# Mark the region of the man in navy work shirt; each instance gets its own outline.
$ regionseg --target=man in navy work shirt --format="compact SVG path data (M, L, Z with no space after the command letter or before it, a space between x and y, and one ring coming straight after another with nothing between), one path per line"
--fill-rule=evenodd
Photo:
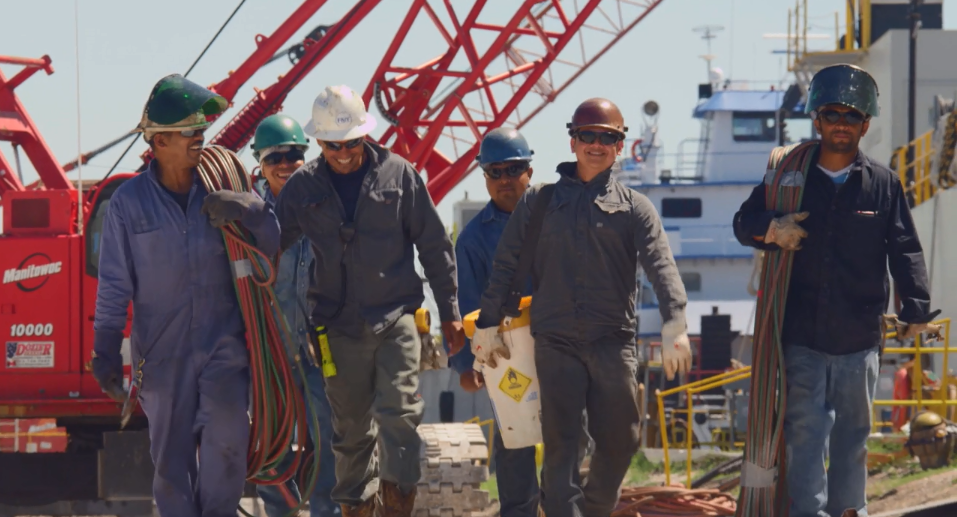
M279 194L276 209L282 230L280 247L285 251L305 235L311 243L316 261L308 295L314 322L328 328L329 349L337 374L326 378L326 393L332 409L337 483L332 495L346 517L371 517L376 508L383 517L411 517L420 475L420 438L416 429L422 418L423 403L417 393L422 346L413 315L424 302L423 282L414 268L415 250L433 291L444 333L456 353L465 343L458 307L453 246L419 174L409 162L365 138L376 126L376 119L368 113L361 97L347 86L327 87L316 99L305 133L316 138L323 152L319 158L306 162L287 182ZM372 456L378 440L378 461Z
M528 186L533 171L530 166L533 153L520 133L514 129L499 128L489 132L483 139L477 159L483 171L491 201L465 227L457 238L455 248L459 287L459 302L462 315L478 310L482 293L487 286L496 247L510 215ZM535 448L508 449L504 447L500 433L495 433L493 448L502 517L533 517L537 515L539 499L538 475L535 459ZM460 375L460 385L468 392L478 391L484 384L483 374L473 369L474 356L469 347L464 347L459 353L449 357L450 366ZM528 285L524 294L532 294Z
M821 141L806 176L800 212L788 215L766 209L766 185L759 184L732 220L736 236L742 244L761 249L794 251L794 256L782 332L787 385L785 423L788 492L791 500L790 517L837 517L850 508L866 516L867 442L871 427L872 405L877 384L883 314L888 304L888 265L902 303L900 339L908 339L927 329L931 314L927 275L921 246L898 175L859 152L859 141L869 128L869 118L879 116L877 84L866 71L844 63L821 69L811 81L806 107Z

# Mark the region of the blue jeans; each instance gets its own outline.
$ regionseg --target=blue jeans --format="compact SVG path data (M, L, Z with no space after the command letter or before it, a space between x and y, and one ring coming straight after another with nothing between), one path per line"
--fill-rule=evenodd
M493 441L493 450L496 466L496 479L500 502L500 517L537 517L539 501L539 492L538 471L535 459L535 447L529 447L517 449L505 449L500 432L496 432Z
M329 517L341 515L341 508L331 500L331 492L336 483L335 470L335 460L331 445L332 432L331 411L325 392L324 380L321 370L305 360L302 363L308 390L303 390L302 385L298 386L305 396L310 397L311 403L316 410L321 444L315 445L319 452L317 460L321 463L315 488L309 500L310 513L311 517ZM278 485L257 485L258 496L263 500L266 513L269 517L281 517L288 514L292 508L287 503L280 490ZM286 487L297 501L300 497L295 477L286 482ZM283 471L292 461L292 452L285 457L278 470ZM312 418L307 417L310 434L314 434ZM293 375L299 385L299 374L293 366ZM307 413L309 403L307 400Z
M789 517L839 517L848 508L856 509L861 517L866 517L867 448L866 441L871 429L871 410L876 388L879 367L878 348L845 355L830 355L791 344L784 348L787 388L787 404L784 429L787 453L787 482L791 503ZM825 451L829 458L829 466L825 472Z

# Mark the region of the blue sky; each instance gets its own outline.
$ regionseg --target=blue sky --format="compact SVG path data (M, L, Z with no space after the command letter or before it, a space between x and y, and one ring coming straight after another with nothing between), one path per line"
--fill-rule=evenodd
M74 159L78 153L78 125L80 147L84 153L129 131L138 121L144 103L154 83L167 73L184 73L236 5L238 0L166 0L162 2L133 2L126 0L81 0L76 18L73 0L0 0L0 55L37 58L49 54L56 72L50 76L38 72L16 91L60 163ZM666 167L673 165L678 141L698 136L698 122L691 118L699 82L705 79L706 42L692 28L708 24L724 26L712 43L713 65L722 69L726 77L763 87L789 78L783 56L771 53L785 48L785 40L763 38L765 34L787 31L787 11L794 3L783 0L666 0L522 129L535 152L536 181L553 181L555 164L571 159L564 125L579 102L596 95L613 99L622 109L635 137L641 127L641 106L648 100L655 100L661 107L659 122ZM329 84L346 84L363 91L412 0L384 0L287 98L283 111L306 124L315 95ZM248 0L189 77L203 85L219 82L253 52L255 34L269 35L301 4L299 0ZM259 70L237 94L229 118L254 95L253 87L266 88L290 68L289 62L281 59ZM834 35L834 11L843 8L843 0L809 0L809 32ZM449 227L452 222L452 203L468 192L470 199L488 199L481 176L473 172L441 202L438 209ZM434 57L436 42L424 32L404 43L400 55L403 64L411 67ZM306 23L293 40L298 40L316 25L335 22L355 3L351 0L331 0ZM83 167L83 178L102 177L126 147L126 141ZM117 169L126 172L136 167L146 144L139 140ZM487 16L509 16L514 0L489 0ZM957 10L944 10L944 28L957 28ZM27 183L37 177L21 152ZM459 14L465 12L471 1L452 0ZM21 67L0 65L8 79ZM0 142L0 150L13 162L11 146ZM812 47L826 48L831 40L812 41ZM255 165L249 151L241 155L249 167ZM310 159L319 153L315 144L306 155ZM209 133L218 132L226 116ZM79 83L79 126L76 108Z

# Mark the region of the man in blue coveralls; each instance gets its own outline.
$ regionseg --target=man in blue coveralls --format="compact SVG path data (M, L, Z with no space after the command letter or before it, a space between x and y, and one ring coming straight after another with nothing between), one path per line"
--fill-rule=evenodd
M457 238L455 247L460 309L463 316L479 309L480 298L488 283L496 247L510 215L527 188L533 171L530 166L533 152L522 135L516 129L498 128L489 132L482 141L477 159L483 171L491 201L465 226ZM496 476L501 504L501 517L533 517L537 515L539 502L539 486L534 447L515 449L505 449L500 433L494 433L493 451L496 465ZM450 366L459 374L461 387L468 392L477 392L484 384L483 374L473 369L474 356L467 345L459 352L449 358ZM531 294L527 285L525 295Z
M309 500L310 514L314 517L328 517L341 514L340 509L331 499L331 492L335 484L335 461L331 446L332 427L330 406L325 394L325 387L321 369L311 362L307 347L309 343L308 322L305 315L306 297L315 256L308 241L304 236L288 248L280 257L274 289L281 311L287 322L294 341L287 344L287 352L290 362L298 354L305 379L306 387L299 384L298 388L316 411L318 423L308 417L310 435L315 435L317 423L320 443L314 444L320 468L316 485ZM287 180L304 162L304 153L308 148L308 141L300 125L292 118L283 114L276 114L264 119L257 128L251 147L267 183L263 197L273 205ZM295 507L289 505L278 485L258 485L257 489L269 517L282 517ZM295 477L286 483L289 494L298 500L301 496ZM290 453L286 462L276 469L281 472L287 469L293 457ZM293 360L293 375L298 385L300 378Z
M271 206L255 194L230 191L207 192L196 173L204 143L204 131L209 125L205 116L220 113L228 104L225 99L175 73L160 80L154 87L135 132L142 132L155 156L144 173L125 182L112 196L103 228L95 321L93 374L103 390L119 400L124 396L121 348L129 303L133 304L131 351L139 400L148 419L154 475L153 496L162 517L234 517L245 485L249 426L249 362L245 339L245 329L220 226L237 220L253 234L260 250L273 257L279 247L279 225Z

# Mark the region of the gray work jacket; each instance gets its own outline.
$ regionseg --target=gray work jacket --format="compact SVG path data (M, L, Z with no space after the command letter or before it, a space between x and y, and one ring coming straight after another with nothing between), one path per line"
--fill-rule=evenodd
M535 281L531 311L531 329L533 333L581 341L590 341L615 333L636 331L635 309L639 261L648 276L658 297L662 319L666 322L684 315L687 296L656 209L647 197L619 183L608 169L586 184L576 177L577 163L567 162L558 165L559 180L546 211L532 270ZM532 206L543 184L528 189L510 217L496 251L492 275L481 301L480 329L496 325L503 316L501 309L517 264Z
M304 234L311 242L315 256L314 273L308 295L314 321L349 335L359 336L365 323L378 333L385 330L404 314L411 314L424 303L423 283L414 266L414 244L434 295L441 321L460 321L453 247L422 179L409 162L378 145L366 142L366 159L370 160L370 168L362 184L353 224L346 224L345 211L329 177L325 159L321 156L306 163L291 176L280 192L276 208L281 228L281 249L285 250ZM339 317L331 318L339 305L343 282L342 265L345 269L345 305ZM345 244L351 226L355 230L350 242Z

